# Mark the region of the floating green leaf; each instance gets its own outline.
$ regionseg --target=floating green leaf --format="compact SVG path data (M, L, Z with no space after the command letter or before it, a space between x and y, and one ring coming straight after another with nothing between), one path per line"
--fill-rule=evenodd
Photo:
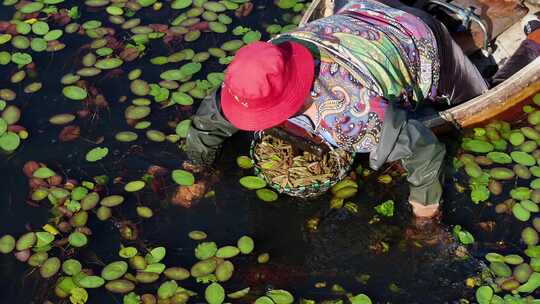
M0 238L0 253L7 254L13 251L16 242L14 237L10 235L5 235Z
M355 296L350 298L351 304L372 304L372 302L370 298L367 295L363 294L359 294Z
M46 279L51 277L55 275L57 273L61 266L61 261L56 257L50 257L52 258L48 258L45 262L44 261L40 268L40 273L42 277Z
M225 298L225 292L223 288L220 284L216 283L212 283L206 288L205 293L205 297L206 301L210 304L222 304Z
M171 8L174 9L178 10L186 8L192 5L192 0L174 0L171 4Z
M465 245L469 245L474 243L475 240L473 235L469 232L465 230L464 231L460 225L456 225L453 229L453 233L455 237L459 240L459 242Z
M11 61L20 66L23 66L31 63L32 62L32 58L31 55L24 53L17 52L11 55Z
M72 276L77 275L82 270L82 266L80 262L76 260L72 259L67 259L69 260L64 261L62 265L62 269L65 274Z
M147 264L152 264L160 262L165 256L166 254L166 248L162 247L157 247L153 249L145 256L145 260L149 263Z
M42 38L46 41L53 41L58 39L63 35L63 31L58 29L56 29L51 31L50 31Z
M32 25L32 31L37 35L43 36L49 32L49 26L47 23L42 21L38 21Z
M33 176L37 178L45 179L51 177L55 175L56 173L50 169L46 167L42 167L33 172Z
M476 299L478 302L478 304L488 304L490 303L492 298L493 298L493 290L488 286L480 286L476 291Z
M160 274L164 271L166 267L164 264L160 263L156 263L152 264L149 264L144 270L144 272L148 272Z
M137 248L133 247L123 247L119 252L119 256L123 258L131 258L137 255L138 251Z
M237 299L241 298L245 296L249 293L250 289L250 287L246 287L246 288L239 290L238 291L227 294L228 297L232 299Z
M252 252L254 249L254 241L251 237L247 236L242 236L237 242L237 247L239 248L240 252L244 254L248 254Z
M239 181L241 185L248 189L253 190L265 188L267 184L266 181L258 177L254 176L243 176Z
M126 273L128 268L128 264L126 262L122 261L117 261L110 263L104 267L101 273L101 277L106 280L110 281L115 280L120 278Z
M88 241L87 236L79 232L74 232L70 234L68 238L69 244L73 246L74 247L82 247L86 245Z
M233 34L238 36L243 35L247 33L252 30L250 28L239 25L240 26L235 27L232 32Z
M133 292L131 292L129 293L123 297L123 304L141 304L141 297L135 293Z
M132 181L126 184L124 188L126 192L136 192L144 188L146 184L144 183L146 182L138 180L136 181Z
M66 98L78 101L79 100L83 100L88 96L87 91L83 88L76 86L65 86L62 92Z
M242 38L243 42L246 44L248 44L260 40L262 36L260 32L258 31L248 31Z
M258 198L265 202L273 202L277 200L278 198L278 194L272 190L263 188L264 189L260 189L256 190L256 194Z
M172 178L177 184L185 186L190 186L194 184L195 180L193 174L187 171L179 169L172 171Z
M187 76L192 75L198 72L202 69L202 64L197 62L192 62L184 65L179 70L182 74Z
M176 129L176 134L182 138L186 138L188 133L189 128L191 125L191 120L189 119L185 119L177 124Z
M104 285L105 284L105 280L103 278L96 276L86 276L77 282L79 286L80 286L84 288L98 288Z
M95 67L99 69L106 70L114 69L120 67L123 63L123 61L119 58L106 58L108 59L103 59L96 62Z
M215 242L204 242L200 244L195 248L195 256L200 260L205 260L214 256L218 250L217 245Z
M15 133L11 132L7 132L0 136L0 149L9 152L16 150L20 144L20 137Z
M167 299L173 296L175 293L178 287L176 281L172 280L164 282L163 282L158 289L157 293L159 298L162 299Z
M36 247L42 247L48 245L53 242L55 236L48 232L37 232L35 233L37 240Z
M41 10L44 6L44 4L40 2L31 2L21 7L20 12L24 14L29 14L37 12Z
M95 148L90 150L86 155L86 160L90 162L95 162L100 160L107 156L109 149L106 147L97 147Z
M194 240L202 240L207 238L207 234L203 231L197 230L195 230L188 233L188 237Z
M394 204L393 200L388 200L374 207L375 211L381 215L388 217L392 217L394 214Z
M276 290L271 290L266 293L266 295L272 299L276 304L292 304L294 301L294 297L289 292L285 290L275 289Z

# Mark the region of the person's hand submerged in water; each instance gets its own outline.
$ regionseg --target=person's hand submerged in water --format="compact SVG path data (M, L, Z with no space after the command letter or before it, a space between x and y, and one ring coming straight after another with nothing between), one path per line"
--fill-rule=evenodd
M427 100L435 100L441 96L450 96L453 91L458 92L450 102L455 104L481 94L488 87L479 73L453 41L444 27L430 16L412 9L410 13L375 1L351 1L335 15L312 22L301 28L279 36L270 42L254 42L238 50L226 71L222 87L205 99L192 119L186 142L186 152L193 161L200 164L209 164L214 161L222 143L238 130L255 131L268 129L288 121L325 140L327 144L355 153L370 153L370 167L376 171L388 162L399 161L406 171L410 189L409 200L417 222L437 222L442 191L440 179L445 149L432 132L411 115ZM442 49L453 52L453 56L442 56ZM438 76L443 73L448 81L441 81ZM378 20L375 28L371 25L374 18Z

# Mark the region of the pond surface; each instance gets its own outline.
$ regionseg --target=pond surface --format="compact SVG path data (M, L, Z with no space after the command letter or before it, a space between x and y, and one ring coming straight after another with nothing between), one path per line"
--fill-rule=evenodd
M169 179L157 193L148 187L134 194L122 193L125 182L142 178L149 166L158 165L170 170L179 169L186 157L177 144L169 142L152 142L146 138L144 130L138 131L125 122L124 111L132 98L126 73L135 68L141 68L145 81L158 82L160 72L179 66L175 64L160 66L150 64L149 58L165 56L187 47L202 51L234 38L229 34L204 33L200 39L192 43L167 45L158 40L151 43L142 58L122 65L122 74L105 74L87 80L106 97L107 105L99 107L67 99L62 94L60 78L81 68L81 57L89 50L80 48L93 40L83 35L66 35L60 40L67 45L64 50L52 53L32 53L36 68L35 80L43 83L43 89L32 95L22 92L29 79L18 85L10 83L9 79L18 69L15 65L1 66L0 88L9 88L17 93L17 98L10 102L22 110L21 124L31 134L15 152L0 157L0 215L0 234L20 235L28 229L38 229L48 222L50 216L46 202L40 208L26 204L30 189L21 168L28 161L39 161L64 177L81 181L105 174L111 179L103 194L125 194L126 202L113 213L114 220L102 222L91 216L88 226L92 231L89 245L73 253L88 267L99 271L102 265L118 259L120 244L142 246L165 246L168 251L165 263L189 268L196 260L192 253L198 243L186 237L191 230L204 230L219 246L234 244L241 235L251 235L255 241L256 254L234 258L236 271L232 279L223 285L228 292L251 286L253 296L238 302L247 303L271 288L288 290L298 299L328 300L344 298L343 292L331 287L336 283L352 294L365 293L378 303L457 303L460 299L473 297L474 289L466 288L465 279L477 276L482 269L481 257L492 248L499 248L501 239L510 244L519 242L519 226L502 222L489 234L476 224L496 219L493 208L486 205L473 205L468 195L455 192L451 160L458 133L447 137L449 156L443 223L449 226L459 224L475 235L476 243L469 247L470 256L467 260L456 256L457 244L427 246L404 238L410 215L406 202L408 188L402 177L397 177L389 184L379 183L376 178L382 173L373 173L365 178L357 195L349 200L358 206L358 212L329 209L330 195L307 201L281 196L277 202L264 203L238 183L239 178L253 173L238 168L235 160L238 155L247 155L252 135L240 132L227 142L215 167L222 173L213 188L215 196L203 199L188 209L169 203L175 187ZM42 303L47 298L58 304L51 292L55 283L40 278L38 271L14 259L13 255L0 255L0 285L2 289L1 303ZM260 31L267 40L266 25L273 23L287 24L280 19L284 12L267 1L255 1L255 10L243 19L234 18L229 30L240 24ZM157 105L152 105L151 128L173 135L175 123L189 117L198 103L192 106L173 106L162 109ZM60 142L58 136L63 127L49 124L49 118L60 113L74 113L88 109L89 115L77 118L73 123L81 128L80 138L70 142ZM159 23L173 19L179 13L166 9L167 2L159 12L148 8L136 13L142 24ZM139 242L121 240L116 223L129 219L140 228ZM391 198L396 204L395 216L372 223L374 206ZM89 291L89 303L121 303L121 298L101 289ZM85 160L86 152L98 146L110 148L108 156L94 164ZM94 19L110 25L104 12L92 12L81 5L80 23ZM126 143L116 141L114 136L118 131L134 131L140 135L137 141ZM222 71L225 66L212 59L204 63L201 80L207 72ZM149 220L138 217L134 205L148 205L155 213ZM205 285L190 280L181 282L181 286L203 294ZM0 6L0 20L9 20L15 11L12 7ZM256 253L270 253L270 263L257 264ZM317 229L309 229L306 224L309 219L318 219ZM128 34L120 31L117 38L127 42ZM360 156L358 163L367 166L367 156ZM205 301L201 296L193 298L193 303ZM12 45L6 44L0 50L13 50ZM120 102L120 96L129 95L128 101Z

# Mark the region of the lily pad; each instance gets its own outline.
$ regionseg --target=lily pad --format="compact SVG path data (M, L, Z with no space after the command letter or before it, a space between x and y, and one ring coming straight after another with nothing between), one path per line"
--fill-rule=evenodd
M175 130L177 135L178 135L182 138L186 138L188 133L188 131L191 125L191 121L189 118L178 123Z
M8 125L6 121L2 118L0 118L0 136L4 134L7 130Z
M64 87L63 92L64 96L70 99L75 100L83 100L88 96L87 91L83 88L76 86L71 85L73 86L68 86Z
M167 299L172 297L175 293L178 287L176 281L172 280L164 282L160 285L160 286L157 291L158 297L161 299Z
M248 254L252 252L254 249L254 242L252 238L248 236L242 236L237 242L237 247L239 248L240 252L244 254Z
M19 66L23 66L31 63L32 62L32 58L31 55L24 53L17 52L17 53L12 54L11 59L11 61L19 65Z
M292 304L294 301L294 297L288 291L284 290L274 289L276 290L271 290L266 293L266 295L272 299L276 304Z
M0 34L0 45L4 44L8 42L12 39L12 35L10 34Z
M53 41L58 39L63 36L63 31L58 29L54 29L56 30L49 31L43 38L46 41Z
M166 137L166 136L163 132L156 130L148 130L146 133L147 138L152 141L157 142L161 142L165 141Z
M98 288L104 285L105 284L105 280L102 278L98 276L86 276L77 282L78 285L84 288Z
M249 169L253 168L253 163L251 158L247 156L242 156L244 155L237 157L236 162L239 167L243 169Z
M153 249L145 256L145 260L149 263L147 264L152 264L160 262L165 256L166 254L166 248L164 247L157 247Z
M160 74L160 78L164 79L165 80L179 80L183 79L186 75L181 72L180 70L175 69L173 70L169 70L164 72Z
M251 190L255 190L264 188L267 184L266 181L258 177L254 176L247 176L243 177L239 180L240 184L246 188Z
M146 184L144 183L146 182L138 180L136 181L132 181L126 184L124 188L126 192L136 192L144 188Z
M123 15L124 12L122 8L115 6L109 6L106 8L106 12L111 15L114 16L118 16Z
M50 169L46 167L42 167L33 172L33 176L37 178L45 179L51 177L55 175L56 173Z
M24 14L29 14L37 12L41 10L44 6L44 4L40 2L31 2L21 7L20 12Z
M260 41L260 40L262 36L260 32L258 31L250 31L243 36L242 39L245 44L248 44L256 41Z
M94 162L98 161L102 159L108 155L109 149L106 147L96 147L88 152L86 155L86 160L89 162Z
M129 131L124 131L120 132L115 135L115 139L121 142L131 142L137 140L138 136L136 133Z
M0 149L9 152L16 150L20 144L20 137L15 133L11 132L7 132L0 136Z
M140 79L136 79L132 81L130 85L130 89L132 92L134 94L138 96L147 96L150 90L148 83L145 81Z
M138 251L137 248L133 247L123 247L119 252L119 256L123 258L131 258L137 255Z
M144 272L148 272L160 274L164 271L166 267L164 264L160 263L153 263L153 264L146 265L148 266L144 269Z
M125 118L135 120L142 119L148 116L151 112L151 108L147 106L128 106L125 111L124 114Z
M119 205L123 203L124 199L125 198L119 195L109 195L111 196L104 197L100 202L101 205L107 207L114 207Z
M38 35L42 36L48 33L49 31L49 26L46 22L40 21L38 21L32 25L32 32Z
M192 5L193 0L174 0L171 4L171 8L174 9L178 10L186 8Z
M61 261L56 257L52 257L48 259L41 265L40 269L40 273L42 277L46 279L51 277L53 276L57 273L61 266Z
M63 114L59 114L52 116L49 120L50 123L56 125L61 125L66 124L71 122L76 118L75 115L67 113Z
M174 103L187 106L192 105L194 101L192 97L182 92L174 92L171 97L171 99Z
M225 298L225 292L223 288L220 284L216 283L212 283L206 288L205 293L205 297L206 301L210 304L222 304Z
M202 69L202 64L197 62L192 62L184 65L180 68L180 72L184 75L192 75L198 72Z
M491 300L493 296L493 290L488 286L480 286L476 291L476 299L479 304L487 304L491 303Z
M177 184L185 186L190 186L194 184L195 180L193 174L187 171L179 169L175 170L173 170L172 174L172 178Z
M0 253L7 254L11 252L12 252L15 247L16 242L14 237L10 235L5 235L0 238Z
M207 234L203 231L198 230L194 230L194 231L189 232L188 237L194 240L203 240L207 238Z
M48 232L37 232L35 233L37 242L36 245L36 247L43 247L48 245L54 241L54 235Z
M81 272L82 268L82 266L80 262L74 259L67 259L69 260L65 260L62 265L62 271L68 275L73 276Z
M277 200L278 198L278 194L272 190L263 188L264 189L260 189L256 190L256 194L258 198L265 202L273 202Z
M195 256L200 260L205 260L210 258L214 256L218 250L217 245L215 242L204 242L200 244L195 248Z
M123 64L123 60L122 60L118 58L106 58L108 59L103 59L96 62L95 67L99 69L106 70L114 69L119 67Z
M219 22L215 21L211 21L210 23L209 21L209 27L211 31L218 33L226 33L227 31L227 26Z
M128 264L124 261L116 261L111 263L110 263L104 267L101 273L101 277L106 280L110 281L115 280L120 278L126 273L128 268Z
M74 232L70 234L68 238L69 244L74 247L82 247L86 245L88 241L87 236L79 232Z
M250 289L250 287L246 287L246 288L239 290L238 291L227 294L228 297L232 299L237 299L241 298L245 296L249 293Z

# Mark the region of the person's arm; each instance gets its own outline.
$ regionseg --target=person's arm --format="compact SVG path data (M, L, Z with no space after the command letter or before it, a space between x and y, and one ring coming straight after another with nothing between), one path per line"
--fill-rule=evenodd
M238 131L222 114L219 97L219 88L205 98L201 103L195 115L192 116L192 122L187 135L185 149L189 159L195 164L205 166L213 163L224 141Z
M385 114L383 128L378 146L370 155L370 166L377 171L385 163L399 160L408 174L407 179L410 184L409 202L413 205L413 211L419 216L417 209L436 209L441 199L442 193L441 179L442 169L445 153L445 146L439 142L435 135L419 121L407 117L407 112L390 105Z

